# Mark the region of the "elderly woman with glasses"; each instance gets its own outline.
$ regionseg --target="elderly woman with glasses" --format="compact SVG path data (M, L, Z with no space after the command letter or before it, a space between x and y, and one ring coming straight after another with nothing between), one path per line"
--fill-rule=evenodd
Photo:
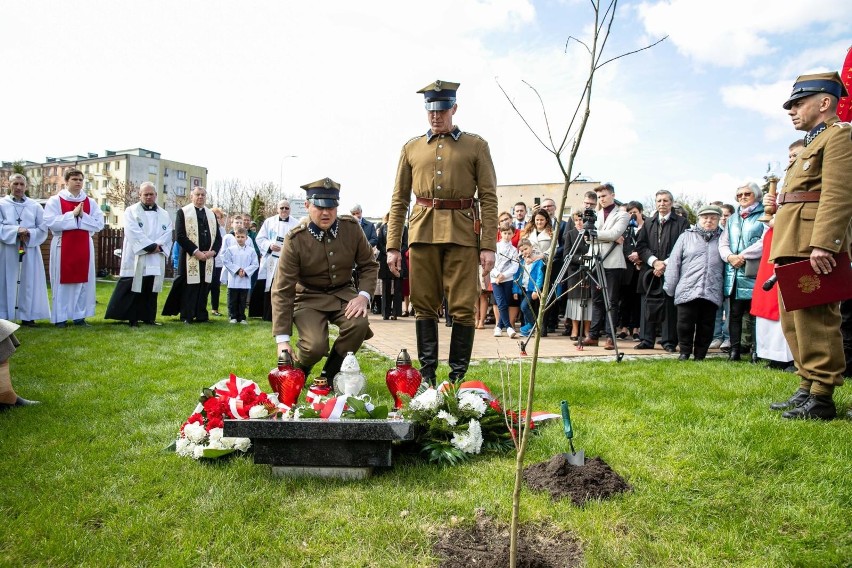
M741 360L741 354L749 351L753 342L755 322L750 314L752 294L763 247L762 237L767 227L758 220L763 213L761 188L755 182L749 182L738 188L736 193L737 205L735 212L727 221L719 243L719 253L725 264L724 296L730 300L729 331L731 346L728 360L735 361Z

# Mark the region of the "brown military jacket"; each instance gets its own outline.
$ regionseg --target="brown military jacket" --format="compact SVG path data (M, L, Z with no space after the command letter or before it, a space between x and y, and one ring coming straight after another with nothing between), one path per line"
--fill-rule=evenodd
M350 216L339 216L336 235L333 226L326 232L319 231L307 219L290 231L284 242L271 292L272 308L273 335L292 335L293 311L303 306L322 311L336 312L341 309L342 302L348 302L357 296L359 291L374 292L377 282L378 264L374 258L373 252L358 221ZM359 277L359 289L355 288L352 278L353 265Z
M837 253L849 250L852 239L852 128L849 123L842 123L835 117L826 121L827 128L816 137L799 155L787 171L782 192L821 191L819 202L788 203L779 207L775 218L774 233L771 250L772 260L783 257L809 258L813 246Z
M402 230L413 194L417 197L448 199L478 198L481 212L481 236L474 233L474 215L472 209L436 209L415 204L409 219L409 243L445 244L450 243L495 251L496 247L497 210L496 175L487 142L478 135L461 131L456 127L452 133L434 135L430 133L412 139L403 146L398 166L388 225L387 249L401 249Z

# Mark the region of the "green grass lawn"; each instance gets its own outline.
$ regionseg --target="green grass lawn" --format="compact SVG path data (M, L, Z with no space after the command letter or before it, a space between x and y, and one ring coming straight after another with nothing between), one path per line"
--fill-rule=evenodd
M23 396L43 401L43 405L0 413L0 566L429 566L438 562L430 551L437 529L453 522L472 523L476 507L507 524L510 519L514 456L486 455L455 467L437 467L403 455L392 469L359 482L278 479L246 455L206 464L163 451L194 406L200 390L233 372L270 390L265 376L276 360L269 323L252 320L249 326L232 326L223 317L208 325L183 326L174 318L161 318L165 326L134 329L101 319L113 285L100 284L98 314L92 328L56 329L46 324L18 331L22 346L10 361L15 388ZM557 411L563 397L571 401L577 444L590 456L600 456L634 487L634 492L581 508L524 490L521 522L545 523L572 532L582 541L588 566L852 566L852 421L824 423L782 421L767 405L790 394L797 387L794 376L744 363L644 360L616 363L556 363L539 365L536 409ZM392 361L363 350L359 357L372 398L391 403L383 378ZM527 463L543 461L568 448L559 424L544 427L531 444ZM499 373L494 365L475 365L468 375L499 389ZM848 389L837 392L838 410L846 411L852 399Z

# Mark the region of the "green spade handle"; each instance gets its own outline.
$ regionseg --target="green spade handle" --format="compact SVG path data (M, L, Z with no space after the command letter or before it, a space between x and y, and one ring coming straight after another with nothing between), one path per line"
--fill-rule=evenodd
M561 409L563 424L564 432L567 439L571 440L573 437L573 430L570 415L569 407L567 401L563 400L561 403Z

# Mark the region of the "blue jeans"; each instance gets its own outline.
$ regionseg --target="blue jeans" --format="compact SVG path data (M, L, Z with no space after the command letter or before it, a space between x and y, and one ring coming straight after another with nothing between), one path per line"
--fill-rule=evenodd
M524 320L525 322L524 327L531 330L536 321L535 311L538 307L539 301L530 299L530 292L529 292L523 296L520 308L522 313L524 314Z
M507 329L510 327L509 310L509 302L512 296L513 282L511 280L498 284L492 282L492 290L495 303L498 309L499 319L496 326L502 329Z
M723 320L723 313L727 317L730 313L730 302L729 298L724 298L722 305L717 309L713 337L713 339L718 339L724 342L729 340L728 322Z

